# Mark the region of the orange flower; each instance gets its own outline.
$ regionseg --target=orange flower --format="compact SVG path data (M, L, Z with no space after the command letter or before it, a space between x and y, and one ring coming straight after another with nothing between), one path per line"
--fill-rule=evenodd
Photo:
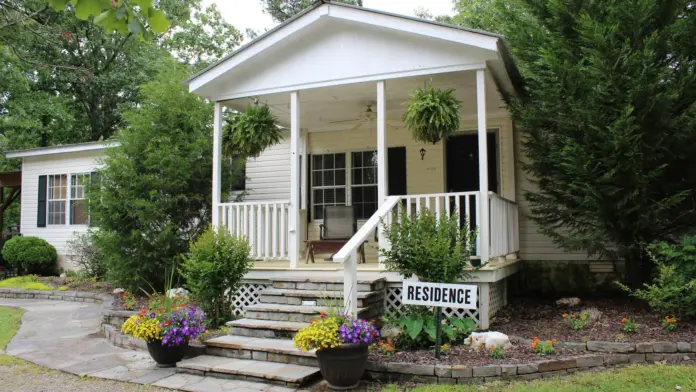
M625 317L624 316L621 320L621 323L624 324L625 324L628 319Z
M552 341L551 340L547 340L546 343L548 344L552 344Z
M322 318L322 319L328 316L327 315L325 312L321 312L320 314L320 318Z
M537 341L541 340L537 337L534 337L533 340Z
M495 347L494 345L490 345L489 348L490 351L492 351L496 348Z
M568 313L564 313L562 316L564 318L566 318L570 315Z
M553 341L551 342L556 343L557 341L557 339L555 338L551 340Z
M571 318L576 319L577 317L577 315L573 314L571 317Z

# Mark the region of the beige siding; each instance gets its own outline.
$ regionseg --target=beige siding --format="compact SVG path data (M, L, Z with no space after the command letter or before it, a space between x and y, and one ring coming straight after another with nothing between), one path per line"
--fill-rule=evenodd
M566 252L553 243L551 238L539 233L537 224L532 221L529 217L529 203L523 198L523 190L534 190L535 186L529 179L529 175L525 173L520 162L515 165L516 172L515 176L517 187L517 202L519 206L520 220L520 255L523 260L556 261L579 260L587 260L588 256L586 252ZM515 140L515 154L522 162L527 160L521 148L521 136L516 131Z
M247 180L246 184L247 196L244 200L253 201L280 200L290 200L290 141L286 131L285 138L278 144L271 147L266 150L257 158L247 160L246 173Z
M100 161L104 156L104 150L97 150L83 152L69 153L23 158L22 169L22 184L20 230L24 236L36 236L44 239L55 247L61 260L61 267L68 269L75 268L66 261L67 252L66 244L73 236L74 232L85 232L89 228L85 225L48 225L42 228L37 227L38 191L38 179L40 175L86 173L94 171L100 165Z

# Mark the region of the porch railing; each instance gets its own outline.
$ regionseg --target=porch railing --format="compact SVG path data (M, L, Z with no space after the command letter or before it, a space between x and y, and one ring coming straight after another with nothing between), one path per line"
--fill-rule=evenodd
M519 216L518 207L516 203L492 192L489 192L490 214L490 257L502 257L519 251Z
M242 202L238 203L225 203L218 205L221 224L230 232L237 235L242 235L248 238L252 257L258 259L289 259L288 246L288 216L290 201L286 200L276 201Z

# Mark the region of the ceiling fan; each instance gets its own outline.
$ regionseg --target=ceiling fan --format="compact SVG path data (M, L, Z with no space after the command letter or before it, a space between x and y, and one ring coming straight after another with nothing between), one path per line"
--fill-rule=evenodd
M359 112L357 119L343 120L329 122L329 124L333 124L354 125L350 130L356 130L361 128L366 125L370 127L370 129L376 129L376 123L377 113L374 111L372 109L373 104L369 103L366 106L366 110ZM398 128L393 124L398 122L391 121L387 121L387 129L393 129Z

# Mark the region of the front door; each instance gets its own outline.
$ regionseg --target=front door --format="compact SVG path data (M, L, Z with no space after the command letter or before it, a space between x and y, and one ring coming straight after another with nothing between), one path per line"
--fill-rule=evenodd
M465 134L449 137L447 141L446 152L446 186L447 192L467 192L479 190L479 175L478 134ZM495 132L488 132L488 138L487 142L488 152L488 173L489 191L498 192L497 163L497 141Z

